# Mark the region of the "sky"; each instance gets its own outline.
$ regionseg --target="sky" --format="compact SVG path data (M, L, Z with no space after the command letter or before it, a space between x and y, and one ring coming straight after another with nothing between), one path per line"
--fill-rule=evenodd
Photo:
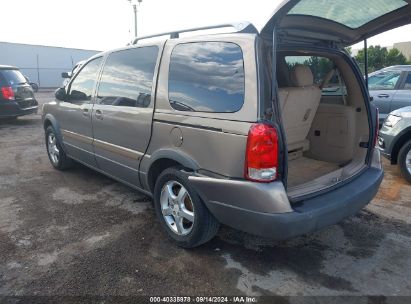
M126 0L3 0L1 8L2 14L0 20L0 41L67 47L96 50L102 51L126 45L134 37L134 22L132 5ZM138 21L139 35L146 35L175 30L238 21L250 21L260 30L282 0L222 0L144 0L139 7ZM411 41L411 26L406 26L383 34L369 40L369 45L378 45L389 46L396 42ZM353 48L361 48L360 44Z

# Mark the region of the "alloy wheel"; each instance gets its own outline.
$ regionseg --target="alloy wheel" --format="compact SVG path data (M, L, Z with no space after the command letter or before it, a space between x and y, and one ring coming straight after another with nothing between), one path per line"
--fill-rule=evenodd
M411 174L411 149L410 149L407 154L406 157L405 161L406 163L406 167L409 173Z
M183 236L188 235L192 231L195 219L195 214L194 205L190 196L187 190L183 185L176 181L168 181L162 188L160 199L161 207L161 211L164 219L170 229L179 236Z
M54 134L52 133L51 132L48 136L47 141L48 149L48 153L50 157L50 158L54 165L57 165L59 161L60 152L57 146L57 140Z

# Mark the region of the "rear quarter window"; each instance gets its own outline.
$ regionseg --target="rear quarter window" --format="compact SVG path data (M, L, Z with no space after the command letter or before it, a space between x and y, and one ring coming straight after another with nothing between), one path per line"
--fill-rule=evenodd
M243 54L241 49L237 44L225 42L195 42L177 45L174 49L171 56L169 76L169 98L170 104L175 110L182 111L198 112L221 113L231 113L239 111L242 107L244 103L245 80Z
M407 90L411 90L411 72L409 72L405 81L404 89Z

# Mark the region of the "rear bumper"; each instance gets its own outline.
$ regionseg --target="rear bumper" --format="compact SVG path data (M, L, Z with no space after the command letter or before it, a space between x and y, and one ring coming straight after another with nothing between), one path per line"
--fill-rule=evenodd
M225 201L210 200L206 197L211 195L204 192L204 181L200 181L193 177L189 177L193 184L199 191L209 209L218 220L222 223L242 231L261 236L278 240L285 240L299 235L306 234L337 223L347 217L355 214L369 203L375 197L383 178L383 171L380 166L378 149L376 152L378 160L374 160L374 165L353 180L341 187L311 199L302 202L295 206L288 205L289 211L274 213L257 211L257 206L267 205L272 207L278 203L277 199L281 199L280 203L284 204L283 197L286 193L279 190L277 183L268 184L274 189L270 201L261 201L261 193L254 192L254 200L238 202L234 205ZM247 189L249 182L242 182ZM222 194L212 194L211 198ZM246 204L250 208L243 208ZM277 196L273 194L278 191ZM238 187L239 192L243 191ZM226 192L223 197L227 196Z
M26 108L21 108L17 102L13 101L1 101L0 108L0 118L6 118L22 116L37 113L38 109L38 105L37 101L34 101L31 106L30 106Z

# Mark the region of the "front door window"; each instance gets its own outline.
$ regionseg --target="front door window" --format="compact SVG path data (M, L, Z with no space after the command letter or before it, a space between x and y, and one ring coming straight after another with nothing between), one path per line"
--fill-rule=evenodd
M68 98L69 102L76 104L80 104L91 103L93 92L97 78L99 70L100 65L102 60L102 56L91 61L85 65L76 77L72 82L69 89Z

